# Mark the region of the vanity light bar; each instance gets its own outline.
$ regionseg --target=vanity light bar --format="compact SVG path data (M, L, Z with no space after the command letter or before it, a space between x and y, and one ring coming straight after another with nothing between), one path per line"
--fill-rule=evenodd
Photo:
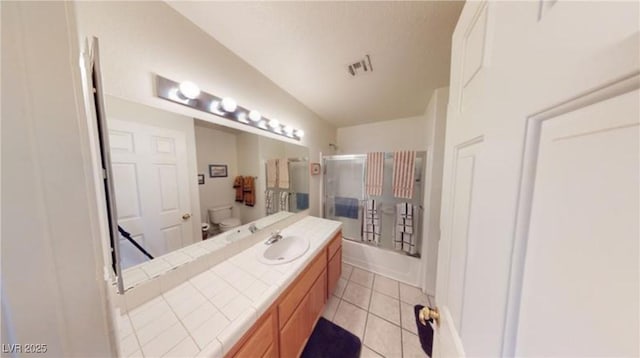
M294 139L301 140L304 135L304 131L292 127L281 123L276 119L270 119L263 116L256 110L250 110L239 105L231 97L219 97L200 90L195 83L187 81L179 83L156 74L156 95L160 98L198 110L205 112L214 114L218 116L275 134Z

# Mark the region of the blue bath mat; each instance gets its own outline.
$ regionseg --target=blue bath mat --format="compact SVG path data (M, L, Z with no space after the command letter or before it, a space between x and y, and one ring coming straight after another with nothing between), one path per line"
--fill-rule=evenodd
M361 349L361 342L359 338L346 330L321 317L317 323L302 353L301 358L333 358L337 357L344 358L359 358Z

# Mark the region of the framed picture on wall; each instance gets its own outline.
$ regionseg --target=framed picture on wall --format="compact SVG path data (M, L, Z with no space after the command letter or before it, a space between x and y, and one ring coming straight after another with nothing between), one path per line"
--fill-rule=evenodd
M317 175L321 173L321 167L320 163L311 163L310 166L310 170L312 175Z
M205 184L205 175L203 174L198 174L198 184L201 185Z
M214 164L210 164L212 165L209 165L209 176L212 178L226 177L228 176L227 165Z

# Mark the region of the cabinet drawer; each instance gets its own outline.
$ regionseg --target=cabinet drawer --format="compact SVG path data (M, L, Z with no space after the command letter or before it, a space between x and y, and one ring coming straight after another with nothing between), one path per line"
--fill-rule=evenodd
M328 299L334 291L337 285L341 275L342 261L342 248L340 247L336 253L329 261L328 266L328 281L327 288L328 286L327 294Z
M279 327L282 328L289 319L296 308L301 302L318 277L325 269L327 262L326 250L322 250L318 255L308 267L308 268L292 286L284 296L278 307Z
M301 354L304 347L313 330L314 327L323 310L325 304L326 282L326 271L323 272L317 279L308 293L303 299L292 315L290 319L281 330L280 335L280 352L282 358L290 358L297 357Z
M330 260L333 256L341 246L342 244L342 235L340 230L331 240L328 246L328 256Z
M234 356L234 358L252 358L261 357L264 355L269 353L269 349L275 349L277 342L277 333L275 319L275 315L271 312L264 321L260 323L258 327L251 335L249 339L245 341L240 349Z

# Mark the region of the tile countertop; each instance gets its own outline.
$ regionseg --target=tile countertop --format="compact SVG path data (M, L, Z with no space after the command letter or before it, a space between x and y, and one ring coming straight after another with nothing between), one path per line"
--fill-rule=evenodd
M256 252L265 245L262 241L163 294L121 316L118 323L120 351L121 357L223 357L234 345L310 262L342 226L339 222L308 216L282 230L283 235L306 236L311 243L307 252L299 258L289 263L278 265L267 265L258 261Z
M232 230L218 234L211 239L205 240L174 251L138 265L128 268L123 271L123 277L125 289L129 289L156 277L160 276L177 267L188 262L195 260L209 253L222 249L231 243L245 238L251 235L249 228L252 223L261 229L268 229L271 225L295 215L293 213L281 211L277 213L267 216L252 222L247 223Z

